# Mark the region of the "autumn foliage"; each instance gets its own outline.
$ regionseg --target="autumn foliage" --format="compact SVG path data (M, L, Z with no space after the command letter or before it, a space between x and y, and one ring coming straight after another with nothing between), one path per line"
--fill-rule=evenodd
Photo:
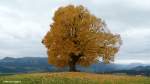
M47 33L42 41L42 42L46 47L47 48L48 60L49 63L59 67L69 66L70 67L70 71L74 71L76 70L75 65L78 64L82 66L87 66L93 63L94 63L98 62L100 58L106 63L111 63L109 62L113 61L115 55L118 51L121 44L121 40L120 35L111 33L106 26L105 22L100 18L98 18L90 13L87 9L82 6L78 6L68 5L69 6L61 7L55 12L53 19L53 23L50 25L50 29Z

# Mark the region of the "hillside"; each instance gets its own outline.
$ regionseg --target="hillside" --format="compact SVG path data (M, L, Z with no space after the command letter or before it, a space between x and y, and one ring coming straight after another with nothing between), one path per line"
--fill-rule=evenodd
M48 64L47 62L47 58L45 57L32 57L16 58L7 57L5 58L0 60L0 73L21 73L38 72L57 72L68 71L68 68L67 67L63 68L57 68L53 66ZM103 73L125 73L131 75L143 75L150 76L150 65L146 65L137 63L125 65L126 64L112 64L96 63L98 64L94 64L86 68L85 67L77 66L78 70L83 71L81 72L86 72Z
M9 82L9 84L13 82L19 82L16 84L149 84L150 82L150 78L141 76L128 76L126 75L122 76L101 74L97 74L76 72L61 72L57 73L40 73L24 74L20 74L9 76L1 76L0 79L0 84L5 84Z

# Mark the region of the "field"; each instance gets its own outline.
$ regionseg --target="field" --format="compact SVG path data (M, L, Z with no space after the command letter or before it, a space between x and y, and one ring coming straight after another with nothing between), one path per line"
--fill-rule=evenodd
M150 78L148 77L139 76L135 76L119 75L121 76L117 75L113 75L100 74L87 73L79 72L60 72L58 73L37 73L25 74L21 74L5 76L0 76L0 84L150 84Z

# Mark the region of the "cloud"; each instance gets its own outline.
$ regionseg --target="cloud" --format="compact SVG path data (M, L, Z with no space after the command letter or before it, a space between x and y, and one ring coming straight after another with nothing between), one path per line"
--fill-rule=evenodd
M150 54L149 52L150 48L147 46L150 46L150 38L149 40L150 34L150 19L149 14L150 16L150 9L149 11L150 5L150 1L144 0L115 0L111 1L105 0L91 0L87 1L79 0L58 0L60 1L54 0L10 0L12 1L5 0L0 0L0 54L0 58L6 57L7 56L14 57L35 56L47 56L45 47L41 44L41 41L46 32L49 30L49 24L52 23L52 18L55 11L58 7L67 5L68 4L82 5L88 8L91 13L105 20L109 29L114 33L120 33L123 41L123 44L118 54L117 53L116 61L124 61L121 59L128 60L133 60L135 63L137 59L143 61L150 58L148 55Z
M115 63L120 64L126 64L139 63L146 64L150 64L149 60L144 60L146 59L142 60L136 60L138 59L134 60L134 59L123 60L122 59L120 60L115 61Z

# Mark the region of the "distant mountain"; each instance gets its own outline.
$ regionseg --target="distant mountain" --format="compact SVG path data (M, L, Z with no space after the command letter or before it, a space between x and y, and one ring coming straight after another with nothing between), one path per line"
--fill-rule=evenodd
M50 71L48 72L57 71L68 71L68 68L67 67L63 68L56 68L55 66L48 64L47 59L46 57L31 57L17 58L7 57L5 58L0 60L0 73L20 73L37 72L43 72ZM121 73L134 74L139 74L144 73L149 74L150 72L150 67L149 65L139 64L141 63L127 64L111 64L97 63L99 64L94 64L90 66L85 68L86 67L77 66L78 70L86 72L90 72L103 73L119 73L117 72ZM132 72L137 72L135 73Z
M47 62L47 58L37 57L31 57L17 58L13 58L7 57L1 60L0 61L0 73L22 73L26 72L39 71L44 71L53 70L54 68L53 66L48 64Z
M124 73L130 75L141 75L150 76L150 66L137 66L137 67L127 70L119 70L108 72L109 73Z

